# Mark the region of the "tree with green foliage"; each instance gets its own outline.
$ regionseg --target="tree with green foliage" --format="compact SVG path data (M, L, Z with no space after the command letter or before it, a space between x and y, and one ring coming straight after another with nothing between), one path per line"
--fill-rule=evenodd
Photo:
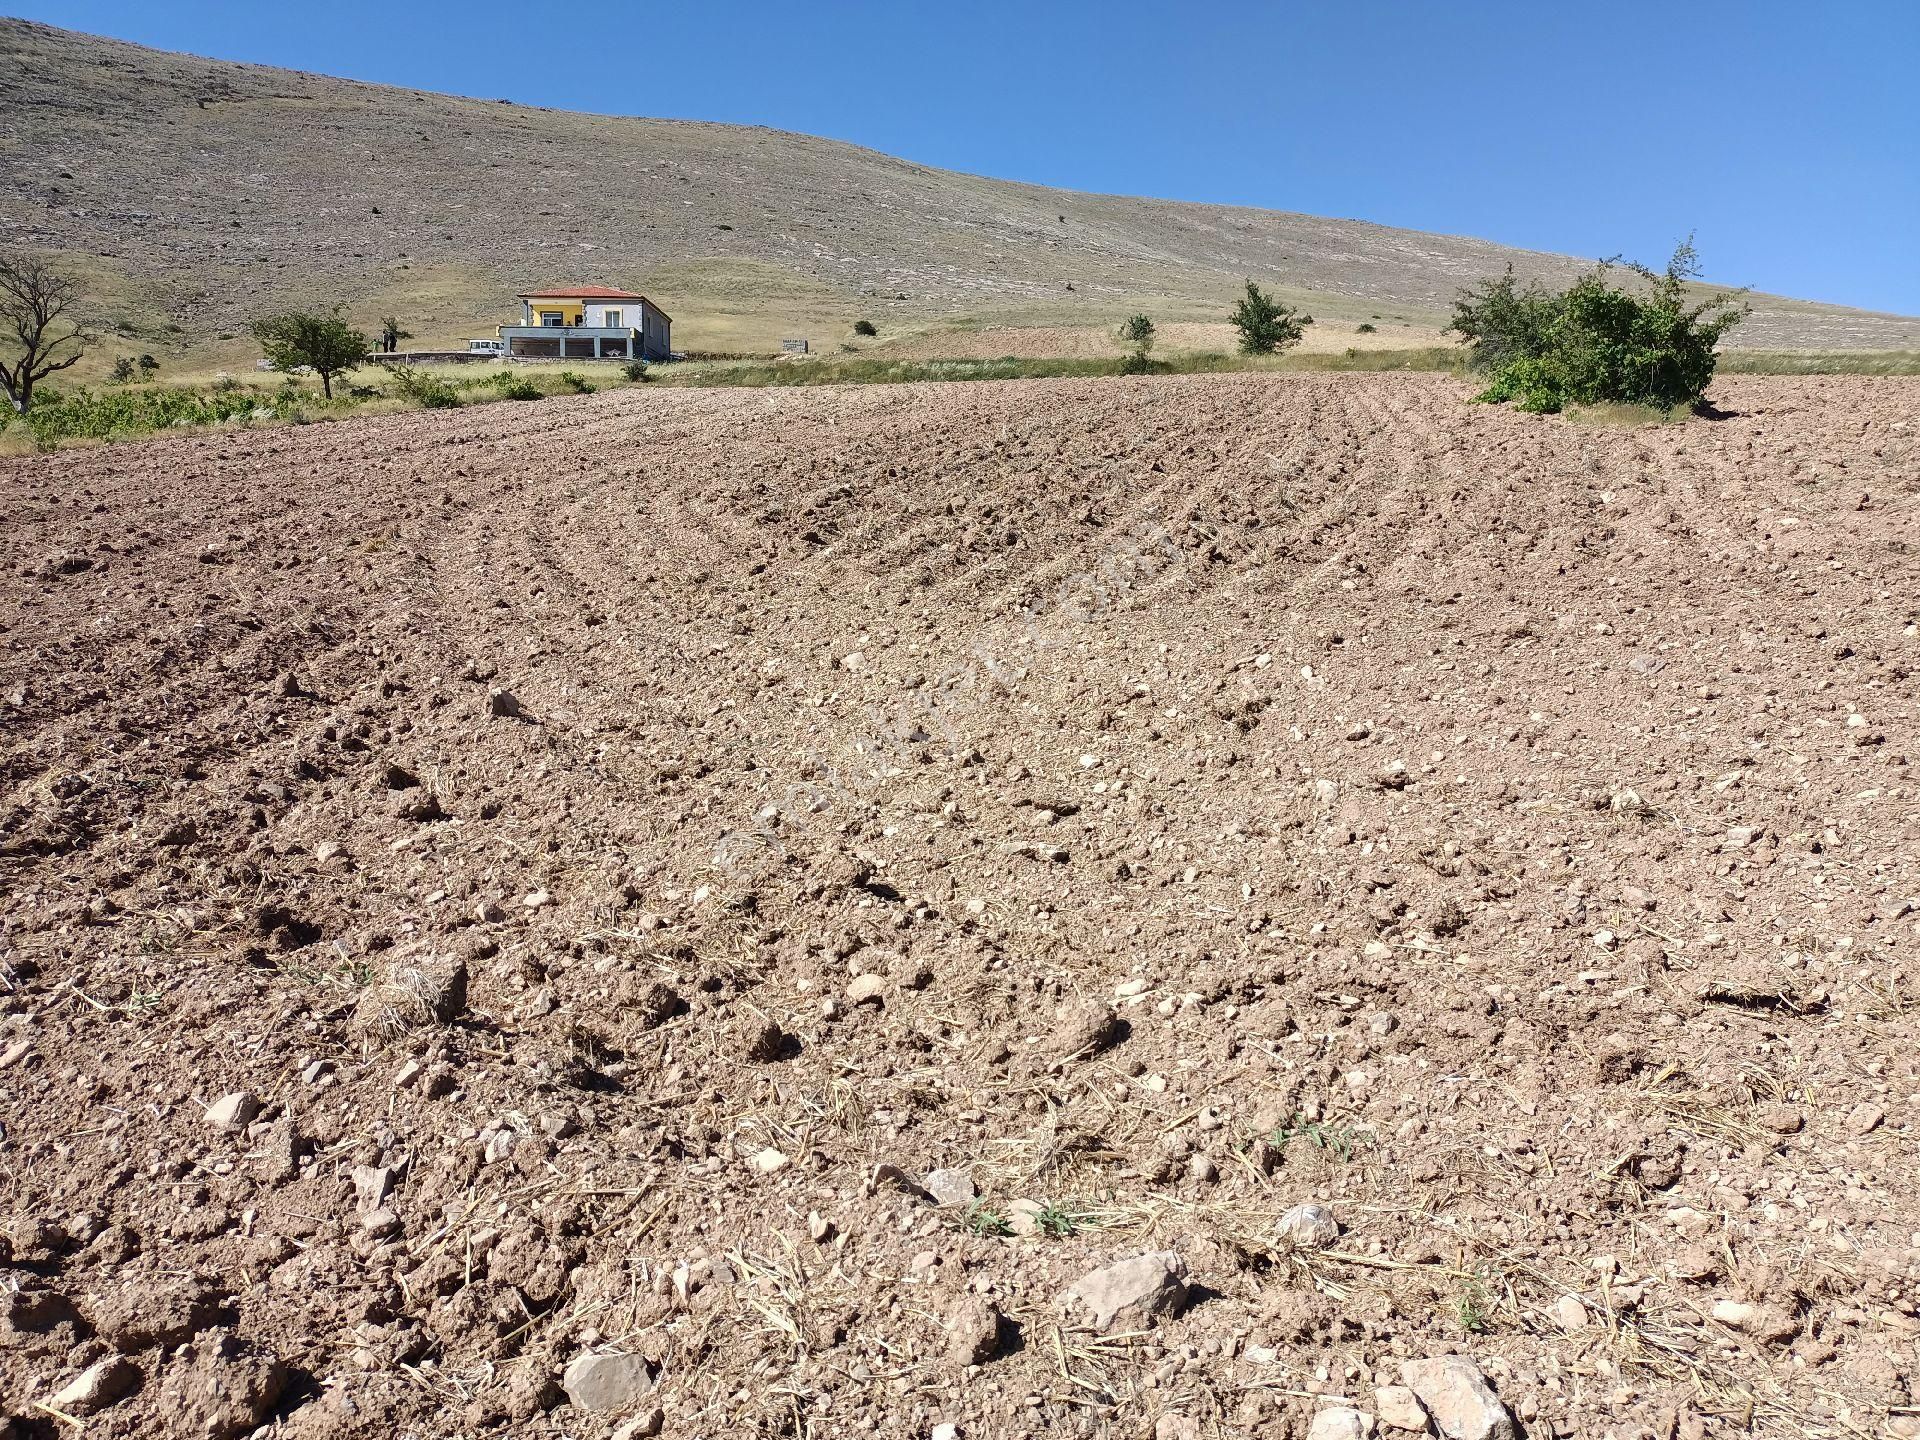
M1511 400L1530 412L1556 412L1568 404L1624 403L1670 411L1679 406L1699 407L1714 373L1719 340L1750 313L1743 291L1691 299L1686 288L1700 273L1691 237L1678 246L1663 272L1636 263L1623 266L1640 282L1631 288L1613 282L1619 260L1604 261L1561 293L1535 285L1519 290L1510 275L1461 294L1451 328L1471 341L1475 365L1493 371L1490 385L1477 399L1495 403Z
M388 316L381 319L381 348L383 352L390 353L397 351L401 341L414 338L413 334L402 329L399 321L393 316Z
M136 362L142 379L151 379L160 367L159 362L151 353L142 353Z
M292 311L255 321L252 331L274 368L288 372L305 365L321 377L324 395L331 400L331 378L366 362L371 351L365 333L353 330L342 314L342 307L336 306L328 312L317 313Z
M1156 327L1150 318L1144 314L1136 314L1124 321L1117 331L1119 341L1132 348L1122 367L1124 373L1147 373L1152 367L1148 356L1157 336Z
M865 337L877 337L877 328L871 320L862 319L855 322L853 326L853 332L856 336Z
M135 378L136 372L135 360L123 355L116 359L111 369L110 376L111 382L117 384L128 384Z
M1229 317L1240 336L1240 349L1247 354L1265 354L1276 353L1298 343L1313 318L1277 301L1248 279L1245 293Z
M74 280L37 259L0 254L0 343L13 358L0 361L0 388L17 413L25 414L31 405L35 386L50 375L74 366L83 356L89 337L69 316L78 299L78 288Z

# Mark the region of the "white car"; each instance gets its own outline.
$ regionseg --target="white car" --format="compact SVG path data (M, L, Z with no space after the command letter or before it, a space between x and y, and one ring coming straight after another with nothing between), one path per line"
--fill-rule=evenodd
M497 337L487 339L470 339L467 343L468 354L480 354L497 355L505 352L505 341Z

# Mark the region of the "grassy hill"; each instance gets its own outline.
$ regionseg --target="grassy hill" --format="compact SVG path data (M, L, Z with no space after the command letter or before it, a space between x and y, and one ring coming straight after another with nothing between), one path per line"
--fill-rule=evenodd
M426 344L456 343L510 316L516 290L574 280L642 289L673 315L680 348L768 349L786 334L834 343L860 316L937 351L940 333L1006 326L1102 327L1132 308L1147 309L1163 322L1216 322L1245 276L1306 301L1322 321L1378 323L1382 340L1430 338L1458 285L1512 263L1522 272L1564 277L1581 262L1473 240L1275 211L1076 193L934 170L851 145L760 128L589 115L433 94L173 54L15 20L0 20L0 107L14 122L0 130L0 231L9 243L58 253L86 277L114 343L99 355L149 349L174 363L249 364L248 319L270 307L344 300L362 323L392 311ZM1764 296L1739 342L1750 347L1895 349L1920 345L1920 321Z

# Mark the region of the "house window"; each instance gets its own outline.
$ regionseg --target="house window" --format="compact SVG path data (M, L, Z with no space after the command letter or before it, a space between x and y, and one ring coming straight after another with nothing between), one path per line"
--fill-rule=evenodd
M541 326L546 327L563 327L565 323L565 312L553 311L542 311L539 316Z
M604 311L604 327L609 328L619 328L622 324L622 311L617 308L609 308Z

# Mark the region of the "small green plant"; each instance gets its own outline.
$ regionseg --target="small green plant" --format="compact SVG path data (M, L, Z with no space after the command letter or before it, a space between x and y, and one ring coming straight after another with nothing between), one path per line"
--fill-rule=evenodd
M1228 317L1239 333L1241 352L1248 354L1274 354L1298 343L1312 318L1273 299L1249 279L1246 283L1246 293Z
M649 380L648 365L644 359L634 359L627 362L623 367L623 374L627 380L635 382L644 382Z
M1310 1120L1297 1111L1278 1126L1269 1137L1270 1143L1277 1148L1283 1148L1294 1138L1303 1139L1324 1152L1335 1155L1343 1162L1351 1161L1360 1137L1350 1128L1333 1126L1321 1121Z
M877 337L877 328L871 320L861 319L853 324L853 332L856 336Z
M127 384L134 380L136 373L136 366L132 357L122 356L116 359L111 369L110 376L111 382L117 384Z
M142 353L136 362L142 378L151 379L160 367L159 363L155 357L149 353Z
M1042 1232L1055 1238L1068 1238L1089 1226L1090 1216L1061 1202L1049 1202L1035 1214L1035 1221Z
M572 371L560 371L558 377L559 381L566 390L576 394L590 394L595 392L596 387L583 377Z
M218 394L227 395L235 394L244 388L241 382L234 376L224 372L216 376L212 386L213 390Z
M1370 322L1362 322L1356 328L1356 333L1361 334L1366 334L1377 333L1377 327Z
M1005 1216L987 1207L983 1201L976 1200L969 1205L961 1221L962 1228L975 1235L985 1237L1007 1237L1013 1234L1011 1225Z
M1471 1335L1486 1333L1490 1327L1490 1298L1482 1279L1477 1275L1465 1281L1456 1299L1455 1310L1457 1322L1463 1333Z
M503 374L497 381L502 397L509 400L523 401L543 399L543 393L531 381L524 378Z

